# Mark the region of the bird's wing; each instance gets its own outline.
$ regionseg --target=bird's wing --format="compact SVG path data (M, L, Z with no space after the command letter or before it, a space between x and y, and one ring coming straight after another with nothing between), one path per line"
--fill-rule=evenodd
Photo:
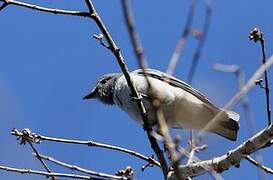
M210 105L213 107L215 107L215 105L210 102L206 96L205 96L195 89L188 84L172 76L157 70L151 69L145 69L145 72L148 77L156 78L157 79L165 82L172 86L180 88L189 93L193 95L199 99L206 104ZM134 71L131 73L135 73L139 75L143 75L144 77L144 73L142 69L139 69Z

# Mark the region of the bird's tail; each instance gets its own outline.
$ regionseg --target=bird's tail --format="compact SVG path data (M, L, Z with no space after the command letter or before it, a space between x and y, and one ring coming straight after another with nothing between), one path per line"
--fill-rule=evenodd
M217 134L233 141L236 141L237 139L237 133L239 129L239 119L240 115L235 112L227 110L221 109L221 110L225 112L225 113L224 117L219 120L212 130L213 132Z

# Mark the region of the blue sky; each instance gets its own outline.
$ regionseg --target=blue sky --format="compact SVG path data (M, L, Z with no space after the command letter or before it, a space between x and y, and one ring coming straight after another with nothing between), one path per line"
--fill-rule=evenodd
M1 121L0 132L0 164L16 167L36 169L43 169L37 160L32 157L30 147L19 145L15 138L10 135L10 130L15 127L19 129L27 127L36 132L49 136L98 141L124 147L138 151L149 156L153 154L144 131L123 112L114 106L106 106L96 101L83 101L82 98L96 82L101 75L112 72L121 72L113 55L92 38L93 34L101 33L94 23L86 18L47 14L16 7L10 6L0 12L0 31L1 35L0 48L1 53L0 68L0 117ZM234 0L226 1L213 0L212 5L212 20L207 40L204 48L193 84L198 89L205 94L217 105L222 106L237 92L237 86L233 75L216 72L212 69L212 65L216 62L228 64L238 64L245 72L248 79L261 64L261 50L258 44L249 41L248 36L250 30L256 26L261 28L265 35L267 55L271 55L273 51L272 41L273 37L271 8L273 1ZM150 67L165 71L172 52L183 27L190 5L190 1L159 1L132 1L136 23ZM97 171L113 173L129 165L134 168L137 179L156 179L163 178L158 168L150 168L141 173L141 166L146 163L134 157L108 150L45 142L36 146L39 152L73 164ZM124 23L120 1L101 1L95 0L94 4L117 44L121 49L130 70L138 68ZM238 142L231 142L216 135L209 134L204 142L209 145L209 149L197 155L201 159L206 159L223 154L241 143L248 138L247 128L245 116L240 104L233 109L241 115L239 137ZM267 122L265 108L264 93L260 88L254 87L249 94L257 130L264 128ZM178 64L174 74L181 79L186 79L191 59L198 41L190 37L181 60ZM256 178L256 168L243 160L239 169L233 168L223 174L224 179L231 179ZM41 5L76 10L86 10L84 1L64 0L60 1L34 1ZM201 29L205 15L203 0L198 0L194 23L194 28ZM15 179L45 179L42 177L12 174L0 171L0 178L8 180ZM272 149L262 150L265 165L273 167ZM187 140L189 131L181 130L173 132L181 135L183 145ZM58 172L68 172L51 164L51 168ZM268 76L272 79L271 69ZM202 180L211 176L202 176ZM268 174L268 179L273 178ZM273 89L272 82L270 86Z

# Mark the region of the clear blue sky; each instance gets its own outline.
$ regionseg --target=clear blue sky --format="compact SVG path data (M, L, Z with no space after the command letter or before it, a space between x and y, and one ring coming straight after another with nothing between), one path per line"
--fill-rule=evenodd
M11 6L0 12L0 32L1 36L0 47L1 54L0 67L0 117L1 121L0 130L0 165L43 170L38 161L32 157L30 147L19 145L15 138L10 135L10 130L15 127L20 129L27 127L42 134L51 136L95 141L107 143L132 149L147 155L153 154L144 131L123 112L116 107L106 106L96 101L83 101L82 98L95 83L100 76L106 73L121 71L113 55L92 38L93 34L100 33L94 22L84 18L48 14ZM265 34L267 55L271 55L273 51L272 10L273 2L264 0L257 1L249 0L231 0L227 1L212 1L212 21L207 40L194 81L194 86L209 97L215 103L222 107L236 92L237 86L233 75L216 72L212 70L213 63L238 64L246 73L246 78L250 77L261 63L261 50L258 44L249 41L248 36L250 30L255 26L260 27ZM189 1L184 0L160 1L151 0L149 1L135 1L131 4L135 13L136 22L150 67L165 71L176 42L184 25L189 8ZM141 167L145 162L125 154L97 148L90 148L73 145L66 145L44 142L36 146L41 153L52 156L58 159L93 170L102 172L113 173L129 165L134 168L137 179L156 179L163 178L158 168L148 168L145 172L141 172ZM123 19L120 1L97 1L93 1L113 37L122 50L130 70L138 68L131 46ZM202 160L226 153L229 149L234 148L248 138L245 116L240 104L233 109L241 115L241 125L238 142L232 142L215 135L208 135L205 142L210 146L207 150L198 155ZM257 130L263 129L267 123L265 108L264 93L260 88L254 87L249 94L254 115ZM182 59L178 64L174 76L184 80L189 70L189 64L198 41L191 37L186 46ZM243 160L239 169L233 167L228 171L223 173L224 179L256 179L256 168ZM68 9L80 9L85 10L84 1L62 0L64 1L34 1L49 7L56 7ZM194 27L200 29L204 20L204 1L198 0L197 12L195 16ZM44 179L44 177L14 174L0 171L0 179L10 180L15 179ZM265 165L273 167L272 147L262 151ZM184 145L187 140L189 134L182 131L175 131L181 135ZM58 167L50 165L57 172L67 172ZM268 74L272 81L272 70ZM202 176L202 179L207 179L211 176ZM273 177L269 174L268 179Z

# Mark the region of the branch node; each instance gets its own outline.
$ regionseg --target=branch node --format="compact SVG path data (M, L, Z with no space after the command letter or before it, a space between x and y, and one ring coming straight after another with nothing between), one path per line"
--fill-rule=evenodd
M256 43L258 41L264 40L263 39L263 34L261 30L258 28L257 27L253 28L254 29L250 32L249 36L250 42L252 40Z
M40 136L32 132L31 131L29 128L25 128L21 131L20 131L15 128L13 128L11 132L11 134L17 137L17 140L19 140L21 145L25 145L27 143L25 142L29 142L40 143L41 141Z
M103 34L101 33L99 34L95 34L94 33L93 38L99 41L101 45L108 49L110 49L110 46L103 40L105 39Z
M264 89L266 88L262 85L263 79L257 79L259 80L255 80L255 84L259 86L260 88Z
M114 175L125 177L129 179L133 179L134 171L132 167L131 166L127 166L125 169L121 170L120 170Z

